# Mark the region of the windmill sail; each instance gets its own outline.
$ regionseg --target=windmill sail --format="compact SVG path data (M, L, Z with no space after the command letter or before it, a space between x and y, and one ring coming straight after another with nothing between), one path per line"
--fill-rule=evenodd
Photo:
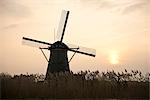
M88 47L79 46L72 44L67 44L67 46L68 46L70 51L77 52L78 53L87 55L95 57L96 54L96 50L95 49L87 48Z
M58 28L57 33L57 37L56 35L57 40L62 42L65 30L66 27L69 14L69 11L62 10L61 17Z
M46 48L50 46L52 44L49 43L37 40L24 37L23 36L22 43L24 45L26 45L39 48Z

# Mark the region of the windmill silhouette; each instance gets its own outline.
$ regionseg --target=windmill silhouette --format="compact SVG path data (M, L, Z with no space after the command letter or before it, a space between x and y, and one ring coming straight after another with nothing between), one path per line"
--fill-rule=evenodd
M63 10L61 16L60 22L58 27L57 36L57 40L59 40L53 43L53 44L37 40L29 38L23 37L23 43L28 45L37 46L40 48L44 56L48 62L48 66L46 74L46 80L49 77L50 73L62 72L69 71L70 71L69 67L69 63L72 59L76 53L78 53L90 56L95 57L95 50L93 49L88 48L74 45L70 44L64 44L63 41L65 31L67 23L67 22L69 15L69 11L67 11ZM46 49L50 51L50 54L49 61L43 51L43 49ZM67 52L70 51L74 52L74 53L68 62L68 59Z

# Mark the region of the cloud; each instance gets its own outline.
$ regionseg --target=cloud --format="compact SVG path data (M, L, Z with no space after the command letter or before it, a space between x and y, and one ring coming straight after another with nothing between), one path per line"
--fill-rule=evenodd
M5 26L1 28L0 29L1 30L5 30L14 28L18 26L20 24L11 24L6 26Z
M120 12L124 14L133 12L139 10L137 11L142 10L144 11L146 8L149 9L147 8L148 6L149 4L150 6L150 2L147 0L133 0L125 1L125 0L121 2L116 5L116 7Z
M0 3L0 10L1 16L5 16L16 17L25 17L29 15L30 13L29 7L28 9L26 6L25 6L21 4L19 4L19 1L11 0L1 0Z
M105 9L113 11L116 11L124 14L125 13L129 13L134 11L143 9L143 7L145 11L145 8L148 9L150 8L150 0L81 0L81 2L82 2L89 5L90 7L90 5L96 7L98 9Z

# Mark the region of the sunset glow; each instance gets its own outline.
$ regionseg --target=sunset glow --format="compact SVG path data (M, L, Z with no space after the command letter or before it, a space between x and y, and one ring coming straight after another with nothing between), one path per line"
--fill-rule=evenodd
M63 42L67 44L76 44L74 45L95 49L96 51L96 57L91 57L83 55L77 53L73 58L69 64L71 71L76 72L83 70L94 70L105 71L110 70L121 71L124 69L130 70L133 69L140 70L143 72L150 72L150 67L149 69L150 62L148 58L150 57L150 49L147 47L150 47L150 34L149 36L150 28L150 13L148 13L150 8L150 4L149 0L118 0L116 3L115 0L1 0L0 5L0 19L2 24L0 24L0 44L2 49L0 51L0 72L7 72L12 74L29 73L41 73L45 74L47 69L48 64L39 48L36 48L38 44L33 44L26 42L22 42L22 37L26 37L50 43L56 42L56 38L57 34L55 34L54 30L56 30L56 33L58 28L62 10L69 10L70 13L64 36ZM68 51L68 60L73 56L73 52ZM50 55L49 50L44 50L48 59ZM29 44L34 47L23 45L25 44ZM118 65L121 67L109 67ZM40 45L41 48L45 45Z
M117 52L116 51L112 51L109 56L110 63L113 64L118 64L119 62L119 57Z

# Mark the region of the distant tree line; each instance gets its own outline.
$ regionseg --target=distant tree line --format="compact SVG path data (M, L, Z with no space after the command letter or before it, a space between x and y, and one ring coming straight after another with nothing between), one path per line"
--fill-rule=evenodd
M129 72L125 69L125 71L123 72L118 72L110 71L106 72L92 71L81 71L77 73L69 72L63 72L52 74L49 76L49 80L43 80L45 79L45 75L39 74L30 74L23 75L25 74L16 75L12 76L6 73L0 73L0 77L1 97L3 99L12 99L10 98L16 99L35 98L39 99L54 98L63 99L78 98L99 99L97 98L106 99L104 98L118 99L122 98L129 99L149 99L150 72L144 75L139 71L137 70L133 70Z

